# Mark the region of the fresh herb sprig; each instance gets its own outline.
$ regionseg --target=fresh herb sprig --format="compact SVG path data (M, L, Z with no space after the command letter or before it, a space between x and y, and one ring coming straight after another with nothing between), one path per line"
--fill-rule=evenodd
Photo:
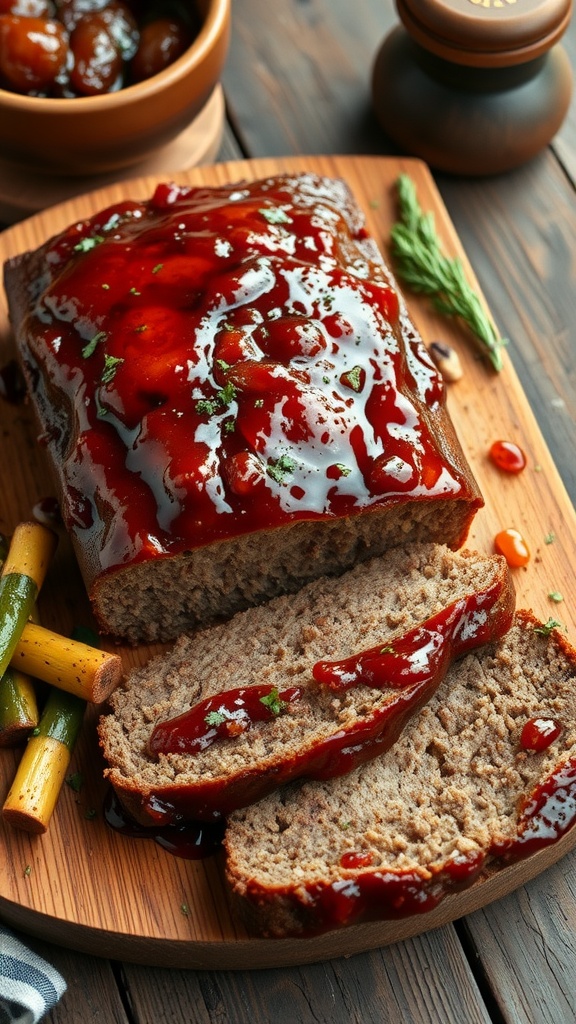
M391 229L392 252L398 278L415 292L430 296L435 308L442 314L458 318L465 323L485 351L495 371L502 370L502 349L508 342L499 336L493 323L486 313L478 295L468 283L461 260L457 258L450 259L442 253L435 229L433 213L423 213L419 204L414 183L408 175L404 174L397 179L398 202L400 219Z

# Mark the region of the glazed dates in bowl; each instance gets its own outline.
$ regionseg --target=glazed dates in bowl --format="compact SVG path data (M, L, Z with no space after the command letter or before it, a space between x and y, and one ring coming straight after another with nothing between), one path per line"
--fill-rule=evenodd
M218 83L229 44L231 0L15 0L0 0L0 133L3 158L47 174L94 175L132 166L175 138L203 109Z

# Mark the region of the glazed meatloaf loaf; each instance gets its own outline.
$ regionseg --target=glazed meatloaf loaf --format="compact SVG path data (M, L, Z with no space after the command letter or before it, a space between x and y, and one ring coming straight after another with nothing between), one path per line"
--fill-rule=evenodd
M576 653L563 635L540 625L529 612L519 612L512 627L501 641L472 653L453 666L434 696L408 724L391 750L346 776L326 782L295 783L230 817L226 830L227 874L239 910L249 926L262 935L280 936L309 934L369 919L393 919L433 909L446 894L489 876L503 866L557 841L576 821Z
M502 636L512 622L515 595L506 562L499 556L452 552L438 545L413 545L369 561L341 576L313 581L292 597L283 596L237 614L233 619L182 639L168 657L160 656L133 674L111 697L112 712L100 718L100 740L108 766L106 773L126 810L142 825L156 825L217 817L256 800L285 781L300 776L327 778L347 772L391 746L408 719L436 690L451 661L468 650Z
M206 623L330 573L336 574L399 543L432 541L461 546L481 499L445 408L445 391L347 186L341 181L304 174L212 188L160 185L148 201L124 201L70 227L38 249L7 261L4 286L23 367L55 473L61 507L101 629L134 642L171 639L200 623Z

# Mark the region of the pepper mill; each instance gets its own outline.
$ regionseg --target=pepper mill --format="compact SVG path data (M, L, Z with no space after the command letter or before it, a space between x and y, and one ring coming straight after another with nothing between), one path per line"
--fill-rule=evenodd
M571 16L571 0L395 0L401 23L385 38L373 65L372 94L374 109L385 132L403 151L420 157L437 169L461 175L488 175L508 171L532 158L552 140L567 113L572 91L572 74L569 59L559 42Z

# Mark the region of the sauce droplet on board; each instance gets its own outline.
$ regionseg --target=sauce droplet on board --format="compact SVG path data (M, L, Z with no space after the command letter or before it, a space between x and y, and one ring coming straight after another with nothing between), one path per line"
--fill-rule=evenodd
M135 822L122 806L114 791L110 789L104 801L104 817L108 827L132 839L145 838L150 839L174 855L186 859L195 860L204 859L216 853L221 847L225 824L223 820L211 822L188 822L181 824L172 824L156 827L144 827Z
M516 443L504 440L497 440L492 445L489 451L490 457L496 466L503 471L512 474L517 474L525 469L527 462L525 454L521 448Z
M534 752L540 752L547 749L559 736L562 731L562 725L555 719L543 717L535 717L528 720L523 727L520 739L520 745L523 749Z
M514 567L521 567L526 565L530 559L530 552L525 540L520 532L514 528L508 528L501 531L496 535L494 543L496 551L504 556L509 566Z

